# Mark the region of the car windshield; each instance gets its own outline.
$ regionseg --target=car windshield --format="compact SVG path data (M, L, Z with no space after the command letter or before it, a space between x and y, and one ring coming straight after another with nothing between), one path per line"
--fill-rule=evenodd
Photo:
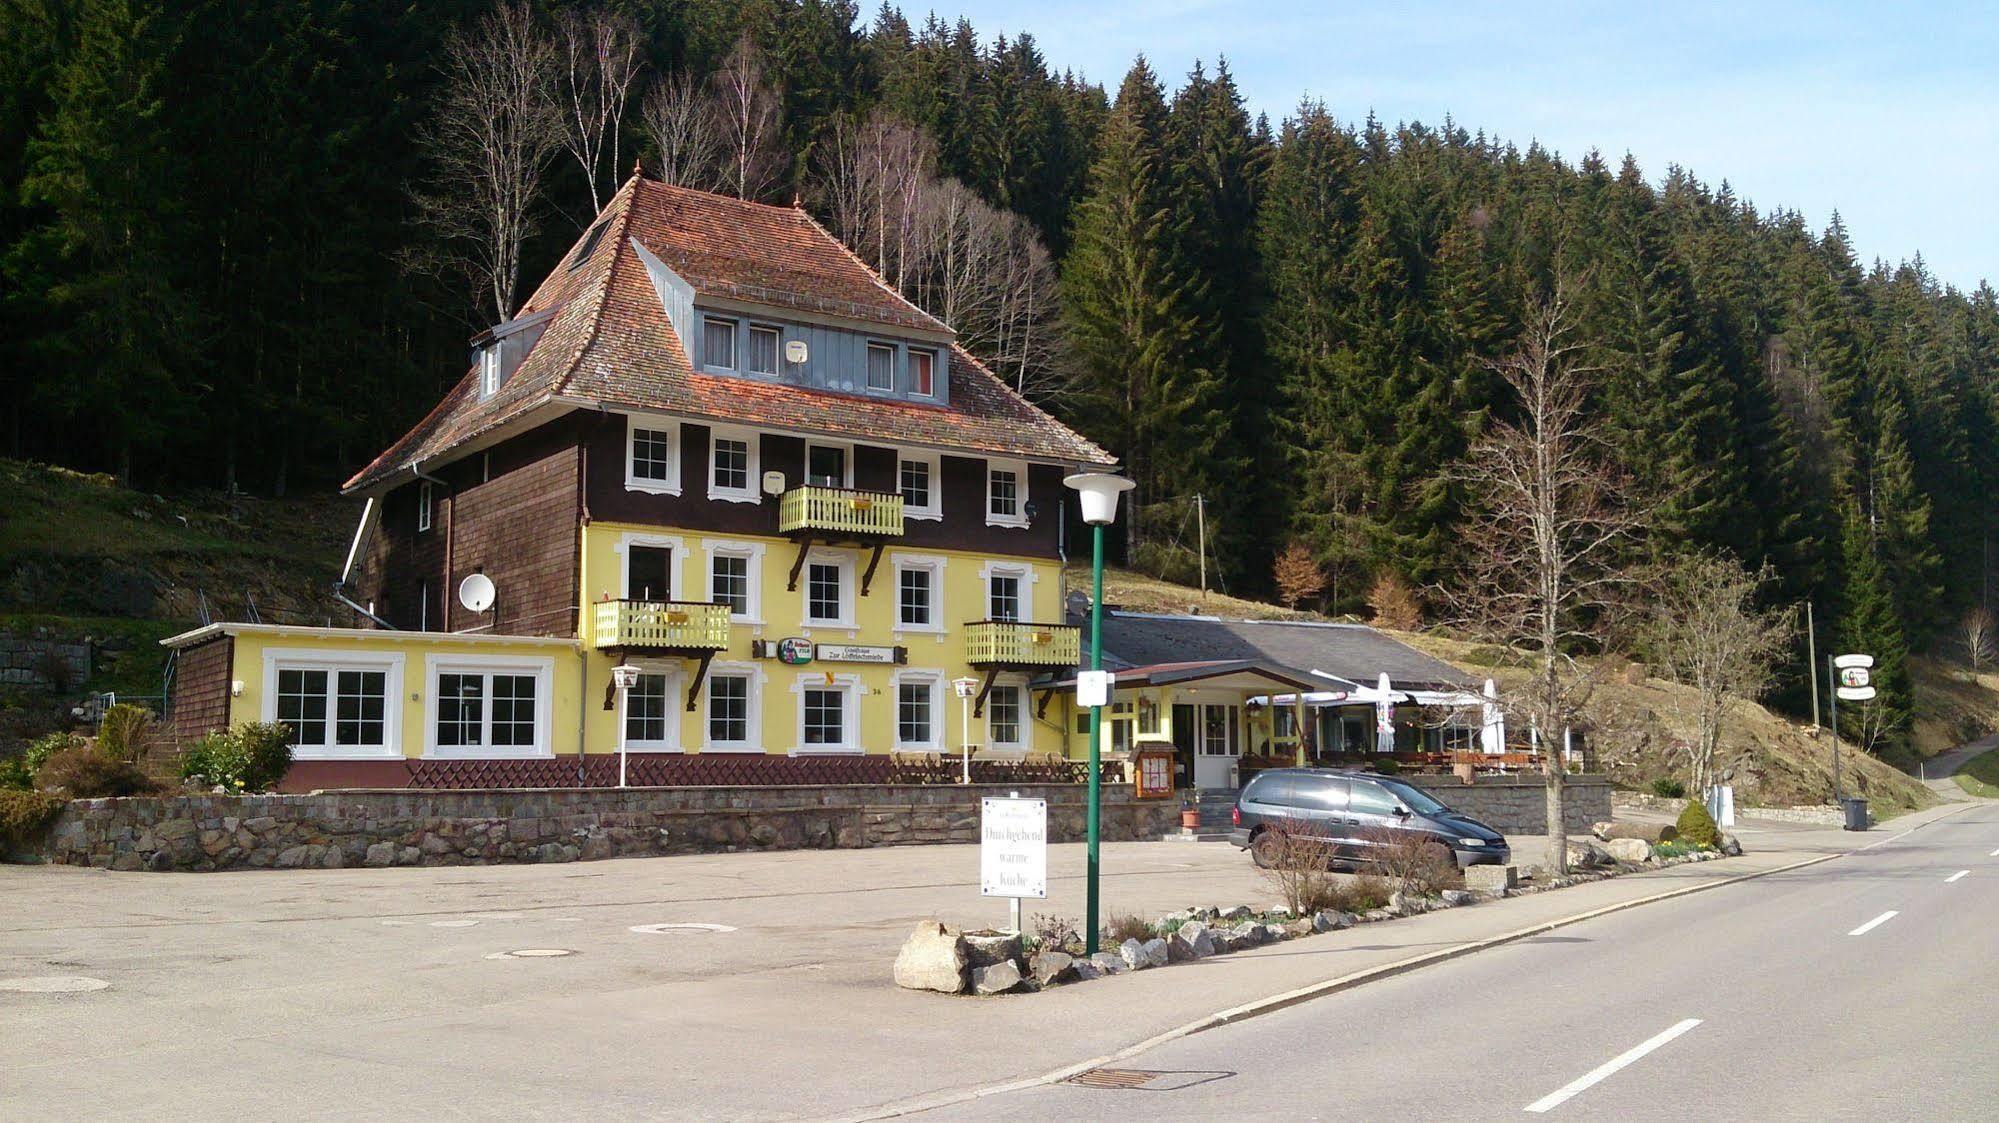
M1413 812L1425 815L1432 815L1450 811L1449 807L1429 795L1420 789L1407 784L1393 781L1384 781L1384 786Z

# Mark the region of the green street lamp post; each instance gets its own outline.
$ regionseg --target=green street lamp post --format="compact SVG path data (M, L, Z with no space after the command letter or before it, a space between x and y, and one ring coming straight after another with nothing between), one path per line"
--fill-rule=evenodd
M1079 473L1065 477L1064 484L1079 493L1082 517L1093 530L1090 670L1097 673L1102 671L1102 614L1105 528L1115 521L1120 494L1137 486L1131 479L1104 473ZM1100 947L1099 889L1100 853L1101 762L1101 705L1090 706L1088 772L1086 902L1085 930L1086 954L1095 955Z

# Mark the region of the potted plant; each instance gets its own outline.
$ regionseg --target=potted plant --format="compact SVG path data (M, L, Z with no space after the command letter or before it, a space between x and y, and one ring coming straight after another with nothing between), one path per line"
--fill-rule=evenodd
M1183 831L1196 831L1200 826L1200 812L1197 790L1189 789L1182 794L1181 824Z

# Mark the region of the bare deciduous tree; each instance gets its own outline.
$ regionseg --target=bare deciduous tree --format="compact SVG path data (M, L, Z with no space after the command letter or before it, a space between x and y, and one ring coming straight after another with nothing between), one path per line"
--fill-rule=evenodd
M1288 608L1296 609L1301 602L1316 598L1323 592L1326 584L1325 573L1304 543L1294 540L1279 554L1274 563L1273 576L1281 602Z
M1974 672L1981 670L1994 656L1994 621L1991 613L1982 606L1974 606L1961 618L1959 627L1968 663Z
M534 232L543 176L562 140L563 123L555 92L558 57L555 45L536 23L529 5L510 2L446 38L439 97L431 119L418 133L419 143L432 164L428 183L414 193L420 220L433 227L446 251L408 264L420 268L464 273L491 298L490 314L504 321L515 308L523 244Z
M759 200L782 180L786 161L780 137L781 111L778 93L767 83L763 53L747 34L740 37L722 67L711 77L715 110L725 158L722 186L740 199Z
M1576 725L1593 687L1593 670L1577 656L1596 646L1617 589L1629 580L1619 555L1637 528L1623 473L1614 466L1585 409L1594 375L1573 339L1569 284L1558 284L1554 295L1529 307L1517 352L1493 367L1510 392L1502 406L1506 419L1496 421L1453 472L1469 497L1461 538L1466 558L1461 574L1439 591L1463 628L1529 656L1536 672L1530 681L1501 700L1506 709L1525 718L1543 736L1550 848L1548 867L1559 875L1567 870L1562 754L1563 732Z
M1753 572L1726 555L1696 554L1681 559L1654 574L1648 585L1650 613L1641 630L1667 677L1694 690L1695 742L1688 747L1691 792L1699 799L1716 781L1716 764L1724 720L1732 698L1755 700L1768 689L1775 664L1795 636L1795 622L1790 611L1759 609L1755 603L1759 591L1772 577L1769 567Z
M564 119L564 145L587 179L594 211L601 211L618 184L617 162L622 146L622 127L632 88L640 72L640 34L636 22L629 16L602 8L580 9L563 10L557 22L563 66L559 83Z
M647 94L643 110L645 124L658 155L658 174L662 183L711 192L721 186L721 139L714 102L699 84L681 75L671 75L660 80Z

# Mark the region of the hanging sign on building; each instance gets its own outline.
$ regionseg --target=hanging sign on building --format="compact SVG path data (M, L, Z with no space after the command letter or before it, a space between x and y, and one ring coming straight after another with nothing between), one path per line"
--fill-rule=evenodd
M981 894L985 896L1046 899L1047 895L1046 851L1047 839L1047 801L1038 799L983 797L982 801L981 844Z
M792 637L780 640L776 646L776 656L782 662L789 665L804 665L810 663L814 656L814 646L810 640L800 637Z
M897 646L819 643L813 651L813 657L823 662L857 663L887 665L898 665L906 662L906 649Z

